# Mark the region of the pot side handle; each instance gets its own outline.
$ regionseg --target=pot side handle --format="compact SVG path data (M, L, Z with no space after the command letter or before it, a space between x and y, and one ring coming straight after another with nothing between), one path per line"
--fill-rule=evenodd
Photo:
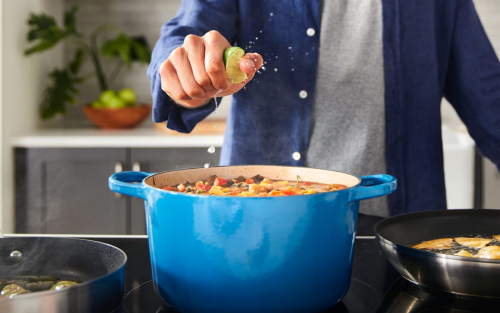
M378 175L360 176L361 181L360 185L350 190L350 197L349 202L351 202L363 200L383 196L391 193L396 189L397 185L397 181L395 177L389 175L383 174L376 174Z
M109 180L109 188L113 191L118 193L136 197L141 198L147 201L146 186L141 183L146 178L154 173L141 172L133 171L125 171L116 173L110 176Z

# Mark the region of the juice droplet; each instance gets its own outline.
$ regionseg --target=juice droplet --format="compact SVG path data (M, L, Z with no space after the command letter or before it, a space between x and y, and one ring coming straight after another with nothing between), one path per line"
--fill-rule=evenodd
M204 168L209 168L210 164L211 163L205 163L204 166Z
M270 13L270 16L273 16L273 13Z
M301 156L302 155L298 152L294 152L292 155L292 158L297 161L300 160Z
M276 68L273 70L276 72L279 70Z
M258 37L256 37L256 40L258 40Z
M215 148L216 147L212 146L210 147L209 147L207 151L209 151L207 152L211 154L215 153Z
M262 33L262 30L260 30L260 33Z

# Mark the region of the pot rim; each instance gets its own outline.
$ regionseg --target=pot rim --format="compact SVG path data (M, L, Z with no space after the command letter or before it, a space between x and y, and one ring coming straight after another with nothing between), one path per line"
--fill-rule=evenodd
M355 188L359 186L362 181L360 177L352 174L339 171L326 169L307 167L294 166L282 165L261 165L256 164L252 165L239 165L217 166L213 166L209 168L246 167L252 166L267 167L273 167L296 168L305 168L309 169L327 171L339 173L349 175L356 178L358 181L358 183L348 188L336 191L334 192L340 192L350 190ZM187 170L202 169L200 168L190 168L170 170L165 171L152 174L144 178L141 183L142 185L147 187L174 195L178 196L201 197L206 197L206 194L190 194L171 191L166 190L156 187L150 185L145 182L148 179L158 175L162 175L162 174ZM308 196L315 196L329 194L332 192L324 192L322 193L295 195L289 195L282 198L287 198L299 196L301 197ZM220 199L233 199L236 197L230 197L214 196ZM248 198L270 199L277 197L250 197Z

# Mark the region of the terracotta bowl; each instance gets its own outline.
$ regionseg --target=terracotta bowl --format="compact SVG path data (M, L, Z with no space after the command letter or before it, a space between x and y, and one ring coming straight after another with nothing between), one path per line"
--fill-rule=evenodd
M97 126L104 129L121 129L137 127L151 112L151 104L143 104L135 107L118 108L120 109L92 108L90 105L84 105L83 110L90 121Z

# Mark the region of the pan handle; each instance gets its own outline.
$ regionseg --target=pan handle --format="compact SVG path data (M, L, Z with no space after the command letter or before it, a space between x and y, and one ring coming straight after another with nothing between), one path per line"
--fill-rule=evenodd
M125 171L116 173L110 176L109 181L109 188L113 191L119 193L136 197L141 198L147 201L147 194L145 185L141 183L145 178L153 174L154 173L131 171Z
M397 180L392 176L384 174L376 174L378 175L360 176L362 182L356 187L350 190L350 197L349 202L357 201L383 196L391 193L396 190L397 184Z

